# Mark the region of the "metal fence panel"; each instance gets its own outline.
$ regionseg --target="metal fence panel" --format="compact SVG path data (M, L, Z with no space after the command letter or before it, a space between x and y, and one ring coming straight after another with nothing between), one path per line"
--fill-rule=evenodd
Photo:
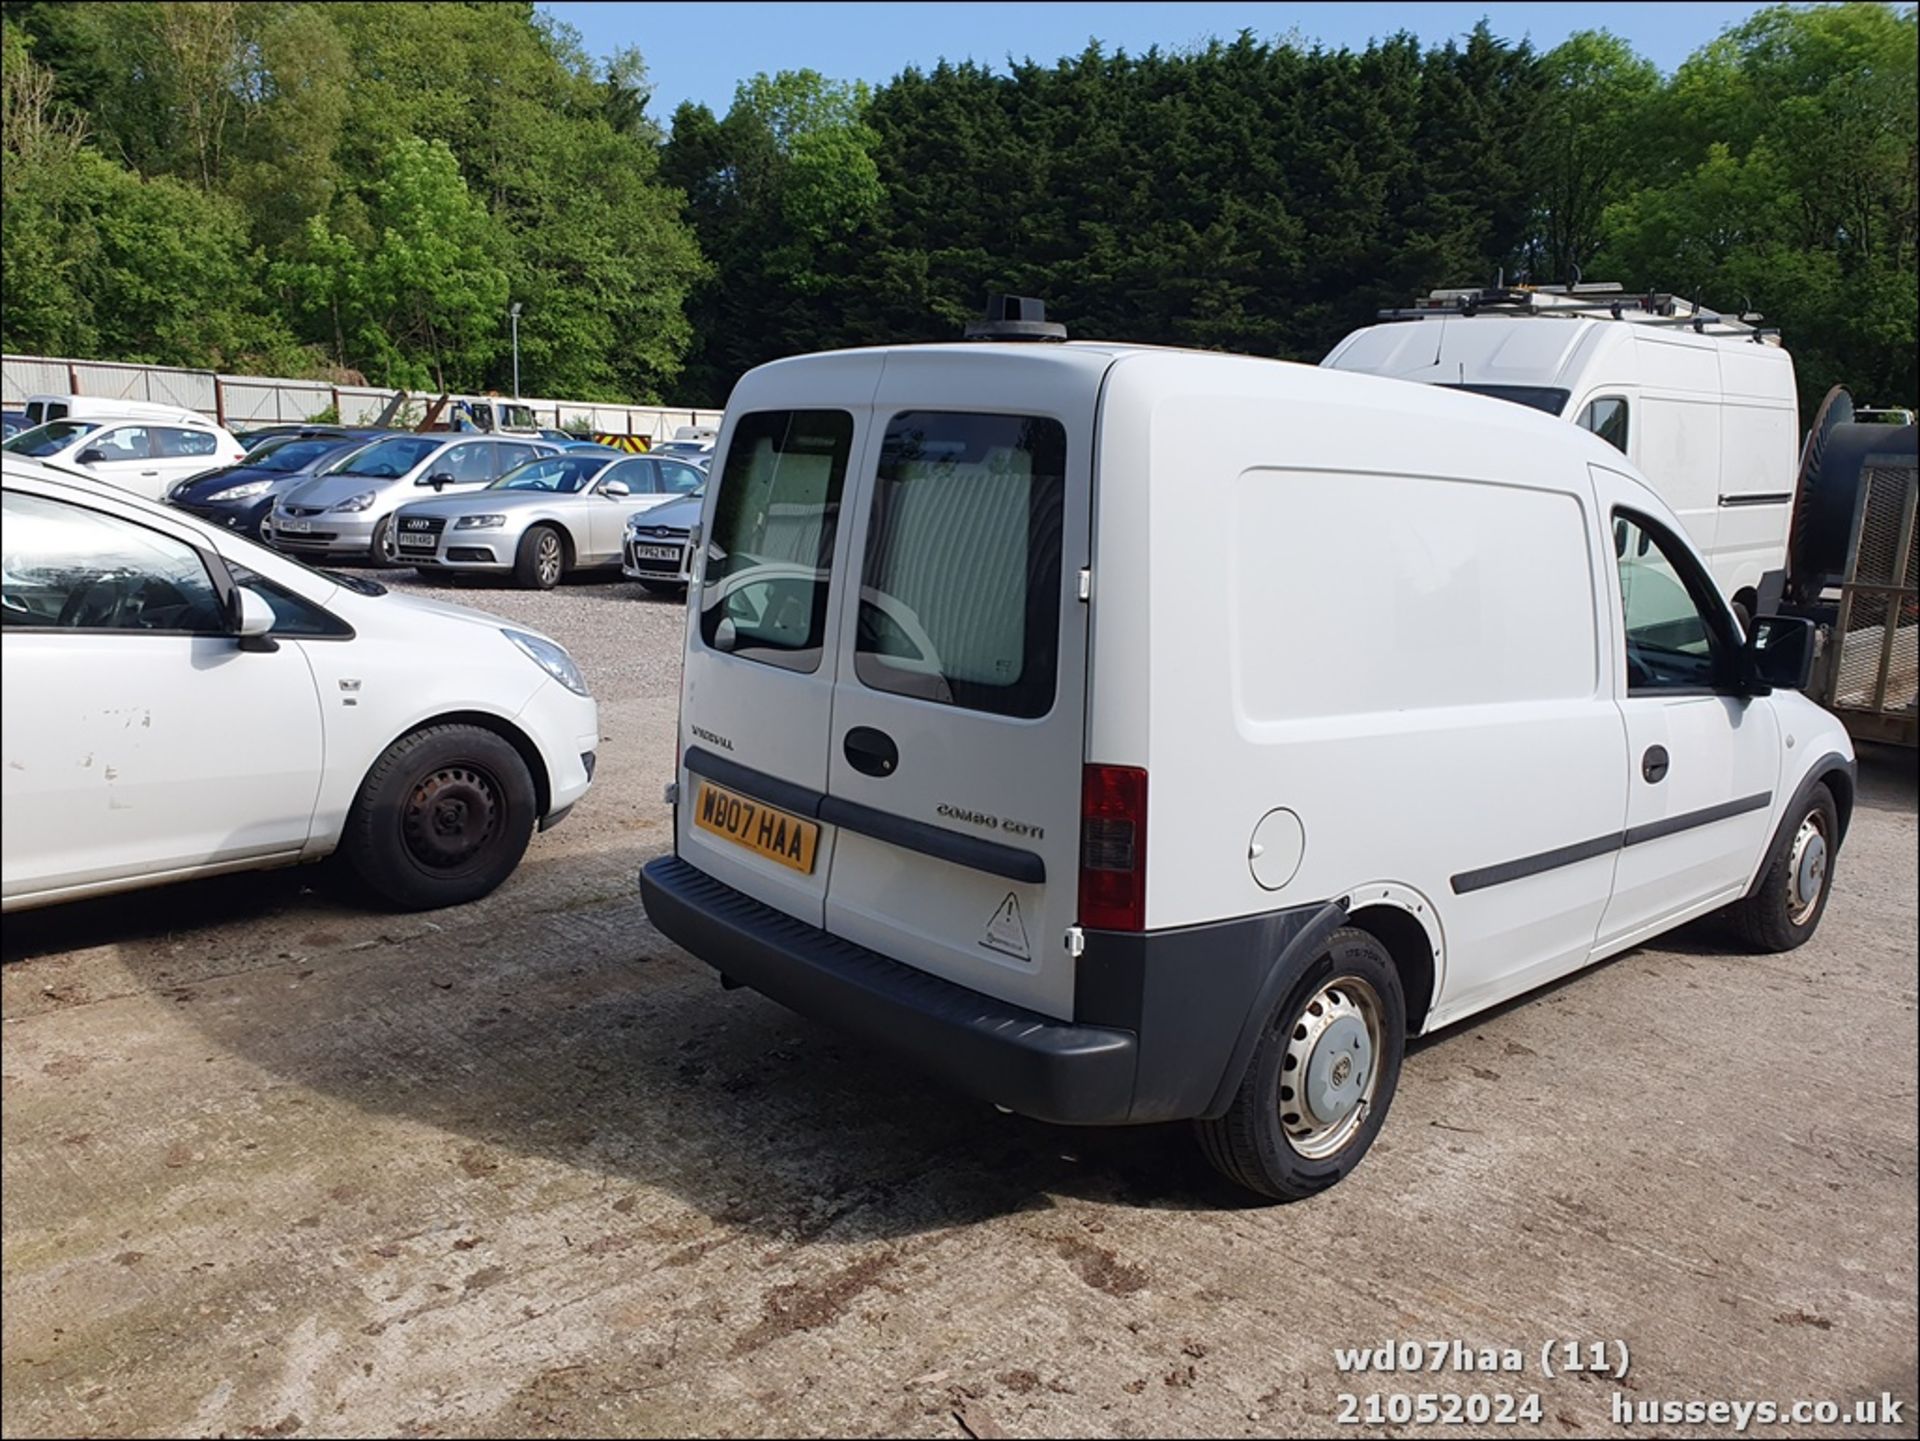
M368 424L377 419L394 395L393 390L369 386L334 386L322 381L269 377L219 375L203 370L8 354L0 359L0 393L9 407L17 407L33 394L78 394L158 402L198 410L233 427L310 419L337 403L342 424ZM561 428L646 437L650 443L668 438L682 425L718 425L721 411L527 397L520 400L534 411L538 423ZM423 394L410 397L395 421L416 424L435 397Z

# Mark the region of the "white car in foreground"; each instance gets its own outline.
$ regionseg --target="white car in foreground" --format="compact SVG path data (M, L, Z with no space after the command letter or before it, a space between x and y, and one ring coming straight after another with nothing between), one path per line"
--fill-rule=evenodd
M0 669L5 673L0 718L0 891L6 911L217 872L285 865L343 852L361 878L389 904L414 910L457 904L486 895L515 869L535 828L554 825L589 788L598 736L597 708L569 654L556 642L477 611L391 593L374 581L323 574L182 512L115 494L10 456L0 470Z

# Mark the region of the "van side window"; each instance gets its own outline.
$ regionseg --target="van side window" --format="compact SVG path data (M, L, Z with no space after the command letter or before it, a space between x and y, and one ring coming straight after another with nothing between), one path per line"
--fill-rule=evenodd
M1053 706L1059 629L1061 538L1066 443L1064 427L1052 418L921 411L893 416L883 441L867 538L854 660L857 678L872 689L1026 719L1046 714Z
M1626 399L1619 397L1602 397L1591 401L1583 410L1577 422L1579 426L1592 432L1624 454L1628 451L1629 408Z
M853 419L846 411L756 411L740 418L726 456L707 545L700 613L701 636L709 648L808 674L819 668L829 605L830 578L841 497L852 445Z
M1712 689L1725 676L1724 645L1716 632L1711 601L1704 605L1697 596L1711 586L1674 539L1630 513L1616 512L1613 531L1622 600L1629 694L1646 694L1664 691Z

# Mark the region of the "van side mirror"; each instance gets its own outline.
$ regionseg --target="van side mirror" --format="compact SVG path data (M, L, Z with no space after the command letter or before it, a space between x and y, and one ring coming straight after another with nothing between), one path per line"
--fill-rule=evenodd
M1810 683L1814 658L1815 629L1812 620L1796 617L1773 615L1755 618L1743 653L1746 688L1759 695L1775 688L1803 691Z
M97 448L90 447L79 452L75 461L80 464L89 465L104 462L106 458L103 452Z

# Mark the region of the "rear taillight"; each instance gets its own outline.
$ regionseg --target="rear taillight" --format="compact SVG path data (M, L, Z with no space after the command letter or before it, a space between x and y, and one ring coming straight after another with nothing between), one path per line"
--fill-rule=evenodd
M1079 922L1085 928L1132 931L1144 930L1148 774L1143 768L1089 765L1084 768L1079 889Z

